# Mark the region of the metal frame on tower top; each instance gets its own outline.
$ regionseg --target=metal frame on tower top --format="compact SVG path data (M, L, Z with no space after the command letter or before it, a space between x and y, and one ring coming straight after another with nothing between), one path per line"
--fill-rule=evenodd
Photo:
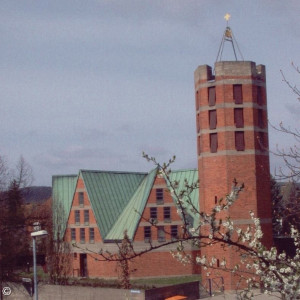
M227 41L231 43L233 51L235 58L236 61L238 61L237 55L236 51L235 46L236 45L238 52L244 62L244 60L243 56L240 50L237 42L233 34L232 29L228 26L228 22L230 18L230 15L227 13L224 17L227 22L227 25L222 37L222 39L217 56L216 61L221 61L225 42L227 42Z

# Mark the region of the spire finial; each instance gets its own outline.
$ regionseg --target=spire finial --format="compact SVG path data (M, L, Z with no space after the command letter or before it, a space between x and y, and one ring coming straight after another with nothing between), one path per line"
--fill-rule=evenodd
M227 26L228 24L228 22L231 16L229 13L226 13L226 16L225 14L224 18L227 22Z

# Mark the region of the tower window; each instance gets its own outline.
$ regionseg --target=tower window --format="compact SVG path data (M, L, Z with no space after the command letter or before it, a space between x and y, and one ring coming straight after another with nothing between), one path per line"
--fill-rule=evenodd
M199 99L200 101L199 96L199 91L197 91L195 96L196 106L196 111L200 110L199 109Z
M162 226L158 226L158 242L165 242L165 234L164 227Z
M211 133L210 136L210 147L211 153L216 153L217 151L218 146L218 142L217 133Z
M197 141L198 155L202 154L201 153L201 143L200 136L197 137Z
M258 105L262 105L263 103L262 92L262 88L261 86L257 86L257 101Z
M259 132L259 134L257 138L258 138L259 148L262 150L267 150L265 149L266 147L264 138L264 134L263 132Z
M241 108L235 108L234 111L234 120L236 128L243 128L244 126L243 109Z
M200 130L200 116L198 112L196 119L197 127L197 132L201 131Z
M214 106L216 102L216 98L215 87L209 87L208 90L208 102L209 106Z
M263 112L263 111L264 110L260 109L258 111L258 125L260 128L264 128Z
M217 121L217 114L216 110L210 110L209 113L209 123L210 129L216 129Z
M237 151L243 151L245 150L244 133L243 131L236 131L235 134L235 146Z
M80 243L85 243L85 228L80 228Z
M242 85L238 84L237 85L233 85L233 97L235 104L242 104L243 102Z
M145 226L144 229L144 241L146 242L150 242L151 240L151 227L149 226Z
M157 189L156 190L156 203L158 204L162 204L164 203L163 190L164 189L159 188Z
M94 243L94 228L89 228L89 241L90 243Z
M80 224L80 211L79 210L75 210L75 222L77 225Z
M84 193L83 192L79 192L78 194L79 202L79 206L82 207L84 206Z

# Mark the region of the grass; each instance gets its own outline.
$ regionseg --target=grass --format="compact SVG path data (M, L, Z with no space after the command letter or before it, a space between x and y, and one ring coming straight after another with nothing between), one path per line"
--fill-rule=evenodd
M145 289L143 290L165 286L180 284L189 282L198 281L201 279L200 275L189 275L191 276L169 277L152 278L132 279L130 281L133 289ZM76 278L72 277L68 279L67 285L83 286L94 287L101 287L120 288L120 282L116 279L91 278ZM43 268L37 267L37 277L40 282L49 283L49 274L43 272ZM21 278L24 277L31 278L33 281L33 273L21 272L18 275L18 280L16 281L21 281Z
M172 277L152 278L139 279L135 279L131 280L132 285L135 286L135 285L140 286L144 286L149 288L166 286L170 285L174 285L184 283L196 281L200 281L200 275L189 275L191 276Z

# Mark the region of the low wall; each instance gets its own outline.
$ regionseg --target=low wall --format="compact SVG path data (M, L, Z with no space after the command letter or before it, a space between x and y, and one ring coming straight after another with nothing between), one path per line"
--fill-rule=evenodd
M141 290L128 290L108 288L97 288L91 287L71 286L47 285L41 284L38 288L38 293L39 299L46 300L93 300L97 299L106 300L145 300L145 291ZM4 300L32 300L32 299L22 285L8 284L8 285L12 290L11 296L4 296Z
M177 295L186 296L188 300L194 300L199 298L199 282L191 282L182 284L147 290L145 291L136 289L126 290L122 289L89 287L73 286L67 286L40 284L38 288L39 298L43 300L93 300L95 299L108 300L163 300L166 298ZM23 285L11 284L6 284L11 288L12 292L10 296L4 296L4 299L17 300L33 300L23 286Z

